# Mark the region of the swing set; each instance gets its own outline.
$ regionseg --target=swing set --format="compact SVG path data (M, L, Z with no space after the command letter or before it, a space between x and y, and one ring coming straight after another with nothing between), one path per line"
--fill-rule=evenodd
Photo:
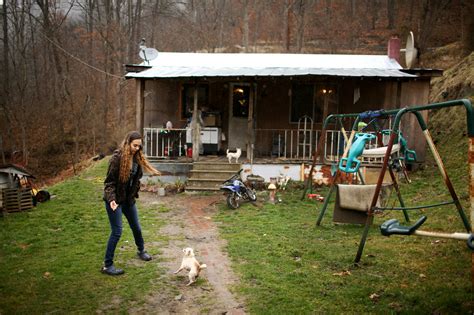
M460 202L440 156L433 141L422 113L429 110L459 106L464 106L466 111L467 131L469 138L468 159L469 163L471 214L471 224L474 221L474 113L470 100L464 99L451 101L389 110L370 111L356 114L341 114L328 116L324 123L323 130L323 139L325 139L326 127L334 120L339 121L345 118L353 118L354 122L350 136L346 141L344 152L332 180L329 191L319 215L316 224L320 225L332 194L342 173L357 173L361 179L362 187L365 184L360 172L361 158L365 156L383 156L383 159L377 181L373 188L372 198L367 205L365 224L355 259L355 264L360 261L371 225L372 225L375 211L396 210L403 211L405 219L409 223L408 211L431 208L454 204L464 227L466 232L444 233L419 230L428 217L423 216L410 226L402 226L397 219L391 219L385 222L380 226L381 234L385 236L398 235L413 235L454 239L467 241L468 247L473 250L472 255L473 285L474 283L474 236L471 225ZM446 186L451 196L451 200L433 204L409 207L405 206L395 175L393 171L401 168L406 176L406 163L416 162L416 154L414 150L409 150L400 130L401 119L408 114L413 114L420 127ZM388 207L380 206L380 198L383 187L384 178L387 170L390 176L393 187L396 191L400 207ZM388 144L374 149L366 149L367 142L377 138L379 145L383 145L383 137L388 137ZM391 119L391 127L387 130L380 130L380 121L384 119ZM361 125L366 129L371 126L375 127L375 134L361 133ZM360 124L365 118L371 120L366 124ZM319 149L325 145L320 143ZM313 159L313 167L317 159ZM398 152L398 156L393 154Z

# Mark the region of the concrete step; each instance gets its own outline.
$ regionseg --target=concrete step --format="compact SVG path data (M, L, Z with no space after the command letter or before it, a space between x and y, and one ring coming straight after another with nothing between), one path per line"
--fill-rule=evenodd
M214 170L227 171L233 171L234 173L240 170L242 166L240 165L242 164L233 164L218 162L196 162L194 163L193 164L193 170L203 170L210 171Z
M199 191L207 191L218 192L220 189L217 187L206 187L190 186L191 187L186 187L186 192Z
M223 181L219 179L193 179L189 178L187 182L187 187L215 187L219 188L222 184Z
M231 164L224 162L197 162L193 163L193 167L189 174L190 175L187 182L186 191L218 191L223 182L231 177L241 169L241 164Z
M190 171L190 175L188 179L210 179L221 180L222 182L228 179L237 173L235 171L219 170L196 170L194 169Z

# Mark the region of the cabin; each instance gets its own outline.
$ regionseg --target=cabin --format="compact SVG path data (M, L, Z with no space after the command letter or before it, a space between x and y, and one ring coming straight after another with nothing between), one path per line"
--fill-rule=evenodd
M260 165L297 165L300 169L290 176L298 177L312 160L320 138L324 120L331 114L356 113L370 110L391 109L428 103L431 76L440 74L440 70L418 69L403 69L397 59L387 55L240 53L194 53L160 52L155 59L136 65L127 65L125 78L136 81L136 127L143 132L145 138L144 149L147 156L156 162L194 163L207 157L219 157L225 162L227 149L234 152L238 147L242 151L241 162L251 166L253 174ZM333 161L338 158L345 143L340 133L351 131L353 121L347 120L328 127L324 151L327 158ZM416 128L412 117L402 122L402 129L411 149L416 150L419 161L424 161L425 143L420 130ZM267 172L260 168L259 173Z

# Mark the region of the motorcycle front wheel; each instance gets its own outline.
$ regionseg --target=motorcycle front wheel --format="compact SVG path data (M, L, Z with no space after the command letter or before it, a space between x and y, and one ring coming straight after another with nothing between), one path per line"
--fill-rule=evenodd
M257 198L256 194L254 190L250 188L247 188L247 192L246 192L248 197L250 201L254 202L258 199Z
M237 209L239 206L238 197L236 193L232 193L227 195L227 204L229 208L233 209Z

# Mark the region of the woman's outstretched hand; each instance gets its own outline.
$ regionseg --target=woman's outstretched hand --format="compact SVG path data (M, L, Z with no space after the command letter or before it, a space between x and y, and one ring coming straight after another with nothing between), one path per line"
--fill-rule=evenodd
M110 206L114 212L117 208L118 206L118 204L114 201L116 200L112 200L110 203Z

